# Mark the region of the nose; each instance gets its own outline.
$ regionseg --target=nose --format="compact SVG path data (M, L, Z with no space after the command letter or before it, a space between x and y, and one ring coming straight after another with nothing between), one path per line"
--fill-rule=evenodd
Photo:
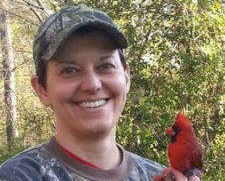
M92 73L88 72L90 73L85 73L83 76L81 85L81 89L84 91L90 92L91 93L95 93L102 88L102 82L100 77L96 73Z

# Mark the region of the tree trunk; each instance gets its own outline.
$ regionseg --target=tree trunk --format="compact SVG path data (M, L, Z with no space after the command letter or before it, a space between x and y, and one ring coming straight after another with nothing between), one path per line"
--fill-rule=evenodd
M9 18L6 12L2 10L0 10L0 30L1 42L2 46L1 47L2 51L3 67L4 89L5 113L6 111L6 136L8 147L10 150L16 138L18 135L16 124L17 115L16 104L15 80L14 71L14 62L12 45L10 33L10 29ZM7 0L0 0L0 6L4 8L2 9L6 9L10 6L9 5Z

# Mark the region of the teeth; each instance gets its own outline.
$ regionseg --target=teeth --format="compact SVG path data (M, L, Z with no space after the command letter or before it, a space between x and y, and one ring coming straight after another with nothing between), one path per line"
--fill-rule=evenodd
M94 108L102 106L106 103L106 100L102 100L104 99L92 102L85 102L81 103L81 106L87 108Z

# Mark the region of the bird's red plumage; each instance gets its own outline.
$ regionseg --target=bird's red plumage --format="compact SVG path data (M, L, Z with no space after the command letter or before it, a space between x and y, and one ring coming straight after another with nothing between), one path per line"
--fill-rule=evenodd
M178 170L185 174L189 170L196 168L201 171L202 169L202 152L201 147L196 137L194 130L190 121L184 114L180 113L179 113L176 118L175 122L172 127L166 129L166 134L170 135L172 139L171 144L170 142L167 149L168 157L170 162L170 166L171 166L177 170ZM153 180L158 181L163 181L163 176L158 176Z
M175 141L170 143L167 150L170 163L172 167L182 172L186 171L194 167L199 168L197 169L202 170L202 153L201 148L195 135L195 133L190 121L189 120L186 116L181 113L179 113L176 118L175 122L172 129L175 128L175 129L179 128L180 131L178 132L176 136Z

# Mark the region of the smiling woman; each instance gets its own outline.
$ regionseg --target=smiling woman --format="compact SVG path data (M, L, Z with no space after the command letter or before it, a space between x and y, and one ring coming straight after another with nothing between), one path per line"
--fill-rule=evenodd
M37 75L32 78L32 84L34 89L45 106L50 106L54 111L56 119L56 137L59 142L66 147L71 147L75 141L79 146L84 142L84 138L90 141L96 137L109 135L113 136L114 128L119 117L124 107L126 95L128 93L130 85L129 72L128 64L124 70L117 49L113 46L112 42L108 37L106 33L99 31L95 31L82 36L72 36L67 39L55 58L47 62L47 69L46 86L45 88L39 83ZM69 148L73 150L75 148Z
M29 181L33 180L68 181L88 180L101 181L116 181L120 180L129 181L148 181L153 180L153 177L162 171L163 166L134 154L123 149L123 147L116 142L116 126L119 119L125 106L126 98L130 88L130 81L129 66L126 62L122 50L128 46L126 38L123 34L106 14L98 10L89 8L83 4L76 7L68 6L63 8L58 12L50 16L38 30L34 42L33 52L36 69L36 75L32 76L31 83L33 88L43 105L52 109L54 113L56 122L56 130L55 134L48 142L26 151L5 162L0 168L0 180L11 181Z

